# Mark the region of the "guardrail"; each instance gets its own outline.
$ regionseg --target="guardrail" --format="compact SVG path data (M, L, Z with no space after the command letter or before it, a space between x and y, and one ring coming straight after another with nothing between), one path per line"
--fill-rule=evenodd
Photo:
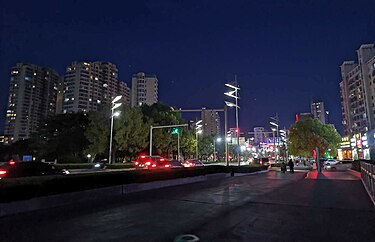
M374 204L375 204L375 165L369 163L363 162L361 162L361 175L362 181L370 197Z

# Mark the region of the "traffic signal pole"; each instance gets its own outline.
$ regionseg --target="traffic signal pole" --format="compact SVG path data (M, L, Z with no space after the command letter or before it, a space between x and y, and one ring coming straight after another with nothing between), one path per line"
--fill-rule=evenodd
M186 127L189 125L187 124L181 124L177 125L173 125L157 126L152 126L151 124L150 129L150 140L149 155L152 156L152 150L153 136L152 138L153 133L153 129L157 129L170 128L182 127Z

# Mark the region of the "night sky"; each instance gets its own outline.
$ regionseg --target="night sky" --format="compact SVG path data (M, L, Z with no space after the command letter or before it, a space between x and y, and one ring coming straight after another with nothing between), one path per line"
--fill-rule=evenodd
M170 0L104 1L10 1L2 0L0 15L0 108L1 112L0 127L3 128L11 66L18 62L31 63L52 68L64 75L66 65L72 61L110 61L118 66L120 79L130 84L132 73L140 71L157 74L159 81L159 101L183 108L222 108L224 101L224 83L233 81L235 73L241 86L240 115L240 126L244 131L259 126L269 127L269 117L279 112L281 126L290 126L297 112L309 112L311 99L323 100L331 113L330 119L341 132L341 108L339 95L340 65L343 61L357 58L355 51L363 43L375 43L375 1L313 0L297 1L257 0L208 1L198 0L174 1ZM229 117L234 119L234 112L230 112Z

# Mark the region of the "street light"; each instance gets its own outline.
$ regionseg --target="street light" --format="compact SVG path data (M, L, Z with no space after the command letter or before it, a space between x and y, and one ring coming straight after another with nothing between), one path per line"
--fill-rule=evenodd
M113 113L115 112L113 111L122 105L122 103L115 103L118 101L123 97L120 95L114 98L111 103L112 104L111 111L111 120L110 135L110 139L109 156L108 163L111 164L112 158L112 148L113 134L113 130L114 116L119 116L120 113L118 112Z
M237 148L237 154L238 166L240 166L240 160L239 137L239 133L238 114L238 110L240 107L238 106L239 92L240 88L236 85L228 84L228 83L224 85L235 90L228 91L223 94L225 95L235 99L235 103L225 101L226 106L231 107L235 107L236 109L236 122ZM235 78L235 83L236 81L236 76Z
M89 154L87 155L88 161L89 162L90 162L91 154Z
M213 155L213 160L216 161L216 142L220 143L222 139L219 137L218 138L213 140L213 143L214 147L213 145L214 150Z
M203 132L201 128L204 126L202 124L201 126L202 120L198 120L200 121L197 121L195 125L196 125L196 158L198 161L198 142L199 144L198 139L198 134L201 134Z
M275 133L276 129L275 128L271 128L273 136L273 140L274 146L273 144L274 152L274 156L276 159L276 146Z
M276 139L279 139L279 120L278 115L277 113L275 117L272 117L269 119L274 120L269 122L272 126L276 127ZM274 145L275 151L276 161L278 161L278 151L276 155L276 152L277 150L275 145L276 141L275 143L275 136L274 139ZM279 143L281 142L278 141L277 147L279 147Z

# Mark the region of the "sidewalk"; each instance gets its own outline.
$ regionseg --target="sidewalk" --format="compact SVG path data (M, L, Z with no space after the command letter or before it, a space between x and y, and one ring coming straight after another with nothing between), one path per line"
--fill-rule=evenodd
M217 218L218 222L211 222L204 227L190 232L199 236L205 241L372 241L375 236L374 228L375 224L375 210L360 180L349 172L325 172L319 176L313 170L307 178L290 183L270 193L265 194L255 199L247 205L233 210L223 217ZM285 174L279 173L287 178L298 174ZM220 229L221 233L211 233ZM227 223L236 224L231 227Z

